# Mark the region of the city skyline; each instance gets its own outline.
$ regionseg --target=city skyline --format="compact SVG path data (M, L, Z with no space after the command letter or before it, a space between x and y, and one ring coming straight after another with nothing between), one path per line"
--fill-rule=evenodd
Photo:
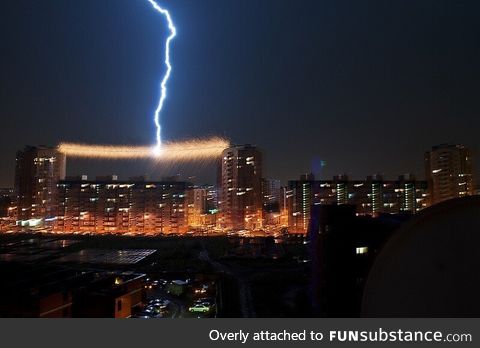
M461 7L430 1L414 4L391 3L368 8L353 2L337 3L266 1L260 3L212 1L201 3L163 1L181 27L172 52L174 63L170 94L164 115L166 138L178 139L216 134L227 137L234 143L253 143L265 152L265 177L278 178L284 183L302 173L313 172L327 178L343 173L360 178L380 172L390 179L407 172L423 177L422 153L439 143L464 143L476 153L479 147L476 135L478 107L474 94L479 50L474 43L480 27L474 20L476 4ZM25 145L56 144L65 140L108 143L150 144L153 136L150 117L157 95L163 50L161 42L166 33L148 4L116 1L71 3L15 1L7 4L1 22L5 54L1 57L4 91L0 96L0 114L5 124L0 155L4 163L0 178L1 187L13 186L14 152ZM150 163L103 162L70 161L68 175L117 173L122 177L158 172ZM201 181L212 182L213 172L206 172ZM287 169L282 162L287 158L290 164ZM232 76L232 69L242 72Z
M118 160L102 159L80 159L74 158L69 160L67 165L68 155L64 159L65 173L65 177L75 178L76 177L86 177L90 180L101 177L110 176L116 177L120 180L127 181L133 178L141 177L148 181L163 181L178 180L187 181L197 185L213 185L218 182L218 162L221 159L209 159L199 167L194 163L177 163L171 162L166 165L170 170L162 175L154 175L159 173L159 170L151 170L157 172L152 174L138 171L133 171L129 174L119 175L115 168L119 168L116 164L129 162L135 164L141 162L150 163L150 169L155 165L153 160L143 159L122 159ZM470 147L463 144L442 143L435 145L423 152L423 167L420 175L406 170L386 175L381 170L373 173L368 173L363 177L347 171L335 173L331 176L323 175L320 171L316 171L313 167L320 168L324 166L323 161L319 161L308 170L303 172L299 170L295 176L281 180L274 176L269 176L263 175L261 179L278 180L281 186L288 186L289 182L303 176L313 175L316 180L328 180L337 177L346 176L351 180L361 180L373 176L380 176L385 179L393 180L402 175L412 175L418 179L429 181L429 175L425 172L426 157L434 148L453 147L464 147L468 149L470 166L473 171L472 181L477 182L475 163L475 155L473 155ZM90 173L78 166L78 163L85 163L90 162L100 164L100 167L105 164L113 164L113 170ZM201 172L207 170L211 172L206 181L201 177L196 176L194 172ZM47 146L43 145L26 145L22 148L36 147L54 150L59 148ZM257 148L264 153L261 149L254 145L250 144L232 145L233 148L237 147L250 146ZM75 164L74 167L76 171L69 170L72 160ZM0 187L7 189L14 187L14 181L10 186L6 185ZM181 170L171 170L171 168L181 168ZM18 156L20 149L15 152ZM15 182L15 175L13 175L13 178Z
M471 318L480 316L479 286L480 162L478 82L480 77L479 2L376 0L99 0L3 0L0 16L0 117L3 121L0 142L0 318L297 318L303 320L323 318ZM334 328L324 340L311 330L311 342L404 342L380 321L378 335L366 328ZM407 342L472 342L471 327L446 325L419 330ZM277 327L277 333L261 329L261 341L297 341L297 333ZM209 341L233 342L250 328L209 332ZM143 341L143 336L122 334L129 345Z
M404 217L413 215L433 205L449 200L477 194L471 151L463 145L438 145L425 153L425 180L419 180L412 174L401 175L395 180L390 180L380 175L373 175L361 180L355 180L347 175L334 176L332 180L316 178L314 174L302 174L299 180L289 180L288 186L282 186L280 181L263 177L263 167L264 157L260 149L248 144L232 146L224 150L217 162L217 177L215 185L198 185L178 177L166 178L159 180L138 176L123 180L116 175L96 176L94 180L86 175L66 176L66 155L57 148L27 146L17 152L14 190L4 190L2 198L2 231L51 230L57 233L123 233L141 235L187 235L212 232L221 234L238 232L306 234L312 221L312 212L319 206L350 206L355 215L379 218L386 215Z

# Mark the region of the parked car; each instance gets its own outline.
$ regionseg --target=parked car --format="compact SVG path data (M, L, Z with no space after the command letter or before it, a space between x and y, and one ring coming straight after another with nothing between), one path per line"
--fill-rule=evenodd
M150 301L149 304L150 306L157 307L162 310L166 309L169 305L171 303L169 300L165 299L158 298Z
M204 304L198 303L190 307L189 306L189 311L193 313L206 313L210 311L210 307Z
M201 298L194 301L194 304L203 304L207 306L211 307L215 306L215 299L211 298Z

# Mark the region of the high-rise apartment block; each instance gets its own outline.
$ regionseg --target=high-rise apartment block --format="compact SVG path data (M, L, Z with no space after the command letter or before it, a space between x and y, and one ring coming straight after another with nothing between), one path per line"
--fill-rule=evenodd
M57 196L57 182L65 178L66 164L66 157L55 148L40 146L36 147L28 146L22 150L17 152L15 172L15 189L17 202L18 220L23 221L54 218L57 214L58 203Z
M431 151L425 152L425 164L426 178L428 183L431 202L433 204L446 200L454 198L467 196L475 194L475 182L471 151L466 146L462 145L441 144L437 146L432 147Z
M282 210L286 216L286 224L291 232L305 233L308 229L310 221L312 207L316 205L342 205L346 204L355 206L358 215L368 215L375 216L382 214L414 213L426 207L428 196L426 182L417 180L411 175L402 175L396 180L384 180L381 175L370 176L363 180L350 180L347 175L336 176L331 180L316 180L312 174L301 175L300 180L289 181L288 185L284 190L283 205Z
M263 213L263 223L265 227L270 226L279 226L281 223L280 205L282 189L280 180L276 179L267 179L263 178L262 181Z
M238 230L243 229L255 229L262 226L262 155L257 147L249 145L241 145L228 148L222 154L219 183L220 181L220 199L219 203L220 213L220 218L218 222L219 227L226 229Z
M129 181L119 181L112 177L104 177L94 181L78 179L60 181L58 185L59 205L58 217L54 229L59 232L121 233L144 234L171 234L184 233L188 231L187 210L187 191L191 185L185 182Z
M68 232L153 234L185 233L189 231L206 232L217 229L228 231L285 228L294 233L304 233L309 229L312 208L317 205L353 205L357 215L379 216L383 214L415 213L429 205L453 198L476 194L471 151L463 145L438 145L425 154L426 181L420 181L410 174L402 175L396 180L386 180L380 175L369 176L364 180L351 180L346 174L334 176L332 180L316 180L313 174L304 174L297 180L292 180L283 188L279 180L262 178L263 153L256 147L248 144L233 146L224 150L218 161L217 185L195 186L186 182L179 182L174 179L162 181L147 181L143 176L120 182L116 176L104 176L90 181L85 177L65 178L66 157L55 149L43 146L28 146L17 153L13 202L6 200L0 207L0 213L3 217L1 230L10 230L15 224L26 229L37 228Z
M214 185L202 185L204 186L193 187L187 191L188 217L188 224L192 229L203 230L215 227L218 213L218 207L217 190Z
M262 189L263 203L264 211L278 211L281 198L281 184L280 180L276 179L262 179Z

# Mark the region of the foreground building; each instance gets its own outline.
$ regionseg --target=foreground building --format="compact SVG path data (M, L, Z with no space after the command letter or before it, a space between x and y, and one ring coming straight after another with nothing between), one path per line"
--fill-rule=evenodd
M235 230L260 228L262 225L262 205L263 201L262 192L262 155L259 149L254 146L248 145L240 145L227 148L222 154L219 177L220 190L221 191L219 205L221 217L218 222L220 228Z
M55 231L64 232L122 233L145 234L158 234L184 233L188 231L187 210L187 191L192 185L186 182L152 182L139 179L132 181L118 181L113 177L104 177L99 180L91 181L74 178L70 180L63 180L58 183L58 194L59 206L57 219L54 227Z
M144 286L145 278L143 274L84 270L80 271L58 265L40 264L35 265L10 262L0 262L0 275L3 283L0 289L0 317L39 318L64 318L68 317L99 318L129 318L134 311L140 308L145 299L145 291ZM19 279L18 274L23 275Z
M432 147L431 151L425 152L425 168L426 178L428 182L431 203L435 204L449 199L473 195L475 194L475 185L472 155L470 149L463 145L442 144L437 146Z
M344 204L340 205L318 205L312 207L311 216L307 237L309 242L311 260L312 282L312 309L315 315L322 317L359 317L361 308L361 304L365 283L370 270L378 254L397 228L411 217L407 215L385 215L378 218L357 215L355 206Z

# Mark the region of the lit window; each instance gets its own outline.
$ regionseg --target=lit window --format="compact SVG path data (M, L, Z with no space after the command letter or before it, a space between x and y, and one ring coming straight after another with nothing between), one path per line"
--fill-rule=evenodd
M356 249L356 253L357 255L362 254L367 254L368 252L368 247L357 247Z

